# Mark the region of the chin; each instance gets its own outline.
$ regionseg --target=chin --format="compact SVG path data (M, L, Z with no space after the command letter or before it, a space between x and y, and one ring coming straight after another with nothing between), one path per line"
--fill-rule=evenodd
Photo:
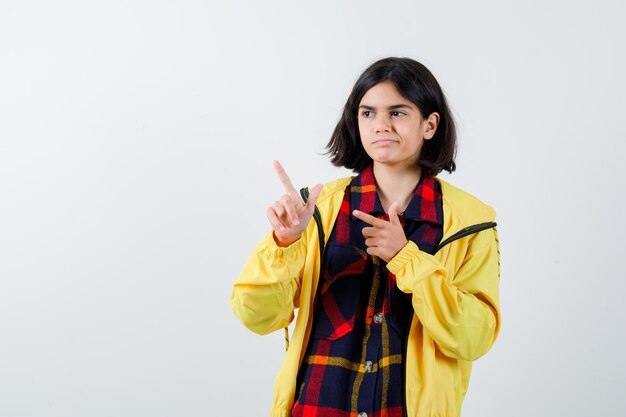
M378 162L386 162L384 163L396 162L394 158L392 156L388 155L377 155L373 158L372 159Z

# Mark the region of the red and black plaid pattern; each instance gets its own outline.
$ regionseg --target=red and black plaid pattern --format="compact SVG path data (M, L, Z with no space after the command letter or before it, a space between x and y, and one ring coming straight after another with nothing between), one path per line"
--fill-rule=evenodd
M293 417L356 417L363 411L370 417L403 417L403 378L404 340L408 333L408 324L413 313L410 296L401 292L395 284L395 276L388 271L383 260L367 254L362 229L368 225L351 215L352 210L357 209L388 221L377 193L371 165L354 179L346 189L342 206L326 247L318 301L311 337L298 379L298 389L292 413ZM418 245L421 250L433 254L443 235L443 216L440 185L431 177L423 177L419 181L409 206L399 217L407 237Z

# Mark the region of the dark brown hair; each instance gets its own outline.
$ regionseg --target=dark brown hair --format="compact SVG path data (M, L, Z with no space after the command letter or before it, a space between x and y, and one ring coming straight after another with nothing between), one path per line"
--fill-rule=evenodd
M417 163L425 176L435 176L443 170L453 172L456 167L454 160L456 152L456 133L455 124L442 89L431 72L422 64L410 58L388 57L375 62L364 71L356 82L343 109L343 113L326 147L327 151L333 165L347 168L359 173L373 162L362 146L358 126L358 107L362 98L369 89L382 82L389 81L393 83L399 94L416 105L423 118L427 118L432 112L436 112L441 116L435 134L431 139L424 142Z

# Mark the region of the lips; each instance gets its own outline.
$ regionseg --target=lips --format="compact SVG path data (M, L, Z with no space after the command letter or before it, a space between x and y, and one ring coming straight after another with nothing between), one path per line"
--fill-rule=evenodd
M398 141L391 139L386 138L382 139L379 139L371 143L374 143L372 144L386 145L391 144L399 142Z

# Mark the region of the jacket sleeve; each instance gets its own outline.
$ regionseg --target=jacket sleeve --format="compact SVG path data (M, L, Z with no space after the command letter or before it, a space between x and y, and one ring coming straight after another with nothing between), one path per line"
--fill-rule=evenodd
M248 328L254 332L263 335L288 326L294 317L294 312L299 294L299 287L306 255L306 238L304 233L298 241L287 247L279 247L273 239L273 232L270 232L257 246L247 261L242 271L237 278L231 294L231 306L238 319Z
M412 302L415 313L425 329L435 341L440 351L447 356L470 361L477 359L489 350L498 335L500 323L499 296L499 249L496 229L492 228L479 232L470 239L465 256L460 261L461 265L455 276L450 277L446 268L436 257L421 251L411 240L388 264L387 268L395 275L398 288L403 292L412 294Z

